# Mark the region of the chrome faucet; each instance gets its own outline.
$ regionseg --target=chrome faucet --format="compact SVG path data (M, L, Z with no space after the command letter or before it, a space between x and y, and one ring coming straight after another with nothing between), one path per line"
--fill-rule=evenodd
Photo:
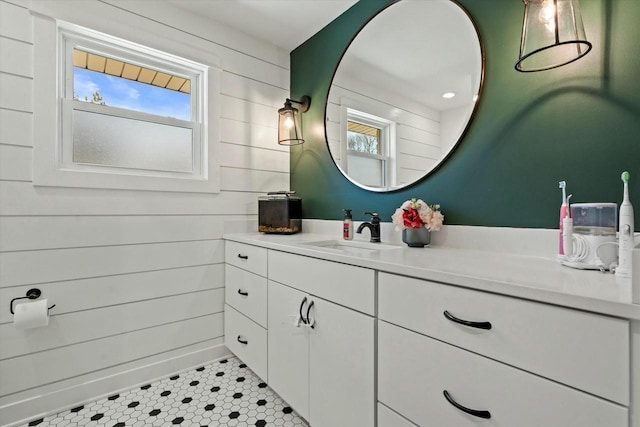
M357 229L356 233L360 234L364 228L369 228L371 235L370 242L375 243L381 243L380 236L380 219L377 213L365 212L366 215L371 215L372 217L371 222L363 222Z

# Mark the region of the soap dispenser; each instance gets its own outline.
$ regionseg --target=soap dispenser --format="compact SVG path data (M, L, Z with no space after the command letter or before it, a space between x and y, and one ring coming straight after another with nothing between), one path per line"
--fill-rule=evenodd
M351 210L349 209L345 209L345 217L343 223L343 239L346 240L352 240L353 238L353 226Z

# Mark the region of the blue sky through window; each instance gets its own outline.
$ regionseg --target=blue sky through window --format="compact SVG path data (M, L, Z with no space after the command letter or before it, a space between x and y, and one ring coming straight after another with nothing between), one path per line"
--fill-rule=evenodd
M105 74L80 68L74 68L74 96L81 101L92 99L95 92L99 92L106 105L136 111L189 121L191 112L190 95L184 93Z

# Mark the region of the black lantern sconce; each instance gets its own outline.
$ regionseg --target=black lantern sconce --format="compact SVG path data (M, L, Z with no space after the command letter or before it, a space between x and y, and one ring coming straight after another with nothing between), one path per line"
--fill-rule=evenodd
M279 117L278 130L278 144L290 146L302 144L305 142L303 137L300 118L300 113L306 112L309 108L311 101L311 97L304 95L300 101L292 100L287 98L285 102L284 107L278 110ZM299 108L292 107L292 103L299 104Z

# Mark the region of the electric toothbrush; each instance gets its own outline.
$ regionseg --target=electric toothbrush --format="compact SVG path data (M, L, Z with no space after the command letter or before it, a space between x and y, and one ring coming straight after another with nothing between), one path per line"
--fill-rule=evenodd
M565 256L564 247L564 239L563 235L564 223L563 225L564 220L568 215L568 209L566 191L566 181L559 181L559 188L562 189L562 204L560 209L559 228L559 244L558 257L563 260Z
M563 247L564 255L566 259L571 259L573 252L573 219L571 213L570 199L573 195L569 195L567 198L567 216L563 220L562 236L563 240Z
M631 273L632 253L634 246L634 215L633 208L629 199L628 182L631 175L626 171L622 173L621 178L624 184L624 191L623 200L620 207L619 222L619 242L618 265L615 271L616 276L626 278L631 278Z

